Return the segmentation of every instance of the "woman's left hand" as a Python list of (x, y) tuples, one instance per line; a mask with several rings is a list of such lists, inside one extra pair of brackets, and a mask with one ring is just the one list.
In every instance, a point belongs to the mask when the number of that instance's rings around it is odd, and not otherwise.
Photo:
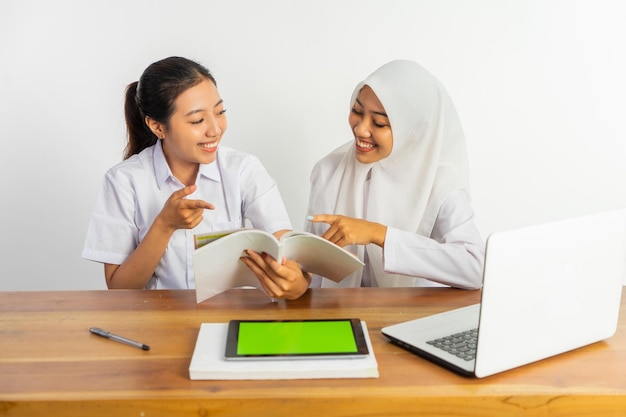
[(280, 263), (270, 255), (266, 253), (260, 253), (250, 250), (246, 250), (247, 257), (240, 257), (241, 261), (245, 263), (256, 276), (267, 294), (271, 297), (291, 300), (296, 299), (306, 292), (311, 281), (311, 275), (301, 269), (298, 263), (290, 260), (282, 259)]

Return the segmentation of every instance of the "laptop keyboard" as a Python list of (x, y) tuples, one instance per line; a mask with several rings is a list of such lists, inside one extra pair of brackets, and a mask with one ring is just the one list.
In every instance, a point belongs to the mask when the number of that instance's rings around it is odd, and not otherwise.
[(467, 361), (473, 360), (475, 358), (477, 341), (478, 329), (477, 328), (466, 331), (453, 334), (452, 335), (428, 341), (426, 342), (449, 353)]

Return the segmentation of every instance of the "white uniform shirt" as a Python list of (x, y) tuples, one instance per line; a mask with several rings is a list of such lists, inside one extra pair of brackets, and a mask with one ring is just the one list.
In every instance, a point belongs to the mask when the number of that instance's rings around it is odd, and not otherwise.
[(485, 252), (483, 240), (475, 224), (473, 211), (466, 193), (460, 190), (453, 193), (442, 205), (429, 238), (413, 232), (409, 232), (390, 227), (387, 230), (383, 255), (384, 272), (405, 275), (408, 281), (412, 281), (412, 286), (439, 286), (439, 284), (460, 288), (472, 289), (481, 287)]
[[(201, 166), (196, 180), (197, 190), (187, 198), (204, 200), (214, 205), (216, 210), (205, 210), (202, 222), (193, 230), (180, 229), (174, 232), (164, 254), (146, 288), (155, 289), (176, 289), (195, 288), (192, 260), (194, 248), (194, 234), (242, 228), (248, 219), (252, 226), (272, 233), (279, 230), (292, 229), (287, 213), (275, 182), (256, 157), (221, 145), (218, 151), (216, 162)], [(122, 264), (144, 238), (166, 201), (172, 193), (184, 187), (172, 174), (166, 161), (159, 141), (156, 145), (146, 149), (115, 166), (106, 173), (88, 229), (82, 256), (86, 259), (109, 264)]]
[[(483, 240), (474, 222), (474, 213), (465, 191), (455, 191), (443, 204), (434, 225), (432, 235), (429, 237), (387, 226), (382, 269), (387, 273), (402, 275), (398, 282), (398, 286), (414, 287), (449, 286), (459, 288), (475, 289), (481, 287), (485, 250)], [(371, 263), (365, 253), (365, 265), (363, 269), (360, 285), (365, 287), (378, 286), (370, 274)], [(336, 286), (334, 282), (314, 275), (311, 287)]]
[[(393, 135), (393, 147), (386, 157), (370, 163), (359, 162), (354, 139), (343, 144), (316, 163), (311, 174), (311, 189), (307, 214), (311, 215), (328, 213), (368, 220), (388, 226), (384, 249), (376, 245), (347, 245), (348, 249), (367, 264), (364, 273), (354, 273), (337, 284), (325, 279), (321, 285), (346, 287), (365, 286), (396, 287), (434, 285), (440, 284), (463, 288), (477, 288), (481, 287), (484, 245), (473, 221), (473, 213), (469, 201), (468, 161), (463, 130), (454, 105), (443, 85), (423, 67), (413, 61), (395, 60), (381, 66), (354, 89), (350, 105), (354, 105), (363, 87), (369, 86), (385, 109)], [(320, 234), (329, 226), (318, 223), (311, 225), (313, 233)]]

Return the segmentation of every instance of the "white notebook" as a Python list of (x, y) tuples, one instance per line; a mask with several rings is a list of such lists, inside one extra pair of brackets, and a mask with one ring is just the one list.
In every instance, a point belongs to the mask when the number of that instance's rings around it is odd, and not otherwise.
[(352, 359), (308, 359), (286, 360), (232, 361), (225, 360), (224, 356), (228, 325), (227, 323), (202, 323), (198, 335), (197, 341), (189, 368), (190, 380), (229, 380), (296, 379), (347, 378), (375, 378), (379, 376), (378, 367), (365, 322), (361, 321), (370, 354), (366, 358)]

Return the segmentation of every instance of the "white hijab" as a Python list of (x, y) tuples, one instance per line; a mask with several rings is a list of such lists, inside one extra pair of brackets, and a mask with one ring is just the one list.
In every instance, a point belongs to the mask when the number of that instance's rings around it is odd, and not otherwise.
[[(354, 139), (338, 148), (317, 163), (312, 171), (308, 214), (339, 214), (380, 223), (387, 226), (429, 237), (442, 203), (453, 191), (461, 189), (469, 194), (467, 153), (463, 131), (455, 108), (443, 85), (423, 67), (412, 61), (397, 60), (385, 64), (356, 86), (350, 104), (352, 108), (363, 86), (368, 85), (380, 100), (389, 118), (393, 136), (393, 146), (389, 157), (374, 163), (364, 164), (356, 160)], [(371, 286), (418, 286), (420, 279), (383, 272), (383, 253), (381, 247), (372, 244), (345, 247), (363, 260), (367, 249)], [(361, 285), (361, 272), (342, 280), (339, 286), (355, 287)], [(314, 223), (310, 230), (320, 235), (329, 227), (325, 223)], [(370, 170), (371, 176), (367, 202), (364, 197), (365, 184)], [(337, 286), (333, 282), (323, 279), (323, 286)]]

